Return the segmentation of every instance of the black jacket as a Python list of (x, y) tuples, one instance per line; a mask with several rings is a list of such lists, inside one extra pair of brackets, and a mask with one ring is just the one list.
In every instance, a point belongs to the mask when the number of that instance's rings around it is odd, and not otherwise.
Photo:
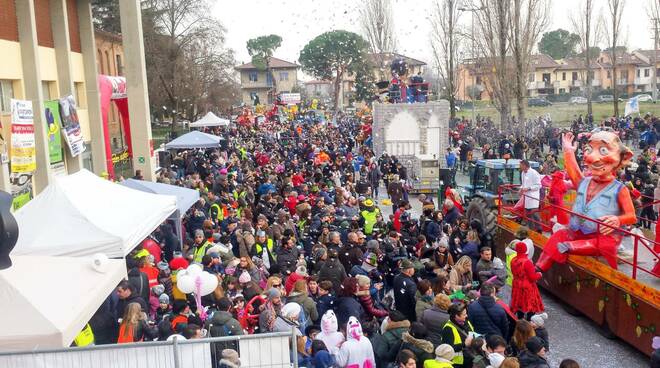
[(137, 303), (141, 305), (142, 311), (148, 312), (149, 310), (147, 304), (143, 298), (136, 294), (132, 294), (132, 295), (125, 299), (120, 299), (117, 303), (115, 311), (115, 318), (118, 319), (123, 317), (125, 310), (126, 306), (131, 303)]
[(417, 289), (416, 283), (412, 278), (403, 274), (399, 274), (394, 278), (393, 285), (396, 311), (397, 310), (403, 313), (409, 321), (416, 321), (416, 300), (415, 296)]
[[(128, 277), (128, 281), (135, 289), (135, 293), (139, 296), (145, 301), (149, 300), (150, 291), (149, 284), (148, 276), (137, 268), (132, 268), (127, 272)], [(143, 305), (143, 311), (149, 311)]]
[(520, 354), (518, 358), (520, 363), (520, 368), (550, 368), (549, 364), (547, 363), (546, 359), (543, 358), (526, 350)]
[(339, 293), (341, 290), (341, 284), (346, 277), (346, 272), (343, 266), (338, 259), (328, 259), (321, 267), (318, 275), (319, 281), (327, 280), (332, 282), (335, 292)]
[[(207, 328), (211, 337), (218, 337), (244, 335), (240, 324), (232, 315), (232, 314), (226, 311), (216, 311), (208, 322), (207, 320)], [(222, 356), (222, 350), (227, 349), (232, 349), (237, 350), (238, 346), (237, 341), (229, 341), (225, 342), (213, 343), (216, 356)]]
[(335, 306), (336, 315), (338, 322), (338, 326), (345, 326), (351, 316), (356, 317), (358, 320), (363, 321), (364, 311), (363, 307), (358, 300), (354, 297), (341, 297), (335, 302)]
[(509, 324), (508, 323), (507, 315), (503, 308), (495, 303), (495, 299), (491, 296), (480, 296), (478, 300), (472, 303), (468, 307), (468, 313), (469, 319), (477, 333), (485, 335), (498, 335), (508, 339)]

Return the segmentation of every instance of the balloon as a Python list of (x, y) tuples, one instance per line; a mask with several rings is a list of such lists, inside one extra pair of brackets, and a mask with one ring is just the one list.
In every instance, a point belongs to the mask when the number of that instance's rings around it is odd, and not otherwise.
[(181, 275), (181, 273), (177, 274), (177, 286), (181, 292), (185, 293), (186, 294), (191, 293), (194, 291), (195, 287), (195, 277), (188, 274)]
[(206, 272), (205, 272), (201, 275), (202, 281), (200, 292), (201, 296), (204, 296), (210, 294), (217, 288), (218, 284), (218, 278), (214, 275), (210, 273)]
[(201, 274), (203, 271), (203, 269), (201, 265), (197, 264), (192, 264), (187, 268), (188, 274), (193, 275), (193, 276)]

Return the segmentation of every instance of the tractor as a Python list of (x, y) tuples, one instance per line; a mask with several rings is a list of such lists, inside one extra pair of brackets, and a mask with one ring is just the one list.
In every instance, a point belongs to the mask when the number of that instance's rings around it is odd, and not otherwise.
[[(468, 169), (469, 183), (461, 187), (463, 198), (467, 206), (465, 214), (469, 221), (476, 219), (480, 221), (486, 231), (492, 234), (497, 224), (497, 207), (504, 204), (514, 204), (519, 198), (519, 194), (512, 192), (508, 192), (504, 193), (502, 198), (505, 203), (499, 203), (498, 189), (502, 185), (521, 185), (520, 159), (480, 159), (475, 162), (471, 163)], [(530, 166), (536, 170), (540, 166), (538, 162), (530, 161)]]

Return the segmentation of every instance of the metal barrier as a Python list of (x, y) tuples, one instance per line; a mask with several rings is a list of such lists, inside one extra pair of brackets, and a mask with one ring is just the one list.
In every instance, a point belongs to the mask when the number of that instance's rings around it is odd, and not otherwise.
[[(500, 186), (498, 190), (498, 197), (500, 205), (498, 207), (498, 215), (501, 216), (506, 214), (524, 220), (525, 222), (534, 224), (539, 227), (545, 226), (546, 224), (533, 218), (528, 216), (528, 213), (541, 212), (547, 209), (553, 208), (567, 213), (571, 216), (575, 216), (581, 219), (597, 224), (597, 232), (600, 232), (601, 226), (608, 227), (619, 233), (624, 237), (630, 237), (633, 241), (633, 257), (632, 262), (624, 258), (617, 256), (618, 262), (632, 266), (632, 271), (631, 278), (637, 280), (639, 270), (654, 277), (658, 277), (653, 273), (652, 269), (644, 268), (639, 265), (639, 246), (640, 244), (648, 250), (655, 259), (660, 258), (660, 255), (653, 249), (658, 245), (654, 239), (649, 239), (644, 236), (621, 227), (616, 228), (596, 219), (590, 218), (567, 208), (550, 203), (546, 197), (543, 201), (539, 201), (539, 209), (531, 211), (519, 211), (515, 210), (510, 206), (505, 205), (507, 198), (504, 193), (510, 193), (519, 189), (520, 185), (511, 184)], [(533, 198), (525, 194), (520, 194), (523, 196)], [(648, 205), (657, 204), (653, 202)]]
[(211, 368), (217, 367), (217, 363), (221, 359), (219, 355), (224, 348), (233, 348), (239, 352), (242, 367), (253, 368), (271, 367), (282, 368), (297, 367), (296, 337), (294, 328), (291, 333), (287, 332), (209, 338), (179, 341), (177, 338), (170, 341), (143, 342), (130, 344), (103, 345), (75, 348), (50, 349), (12, 352), (0, 352), (0, 367), (7, 368), (84, 368), (88, 367), (101, 368)]

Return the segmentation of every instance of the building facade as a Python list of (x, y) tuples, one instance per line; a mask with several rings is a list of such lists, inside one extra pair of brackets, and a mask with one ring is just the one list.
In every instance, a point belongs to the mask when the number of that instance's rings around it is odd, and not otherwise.
[(327, 104), (331, 101), (333, 93), (333, 85), (331, 81), (319, 80), (312, 80), (304, 82), (305, 95), (309, 99), (317, 99), (323, 103)]
[[(121, 35), (95, 29), (94, 33), (95, 37), (97, 68), (98, 73), (102, 75), (119, 76), (124, 76), (124, 54)], [(125, 149), (125, 139), (120, 120), (120, 116), (117, 108), (115, 104), (110, 104), (108, 115), (108, 130), (113, 153), (120, 152)]]
[[(588, 69), (591, 73), (591, 88), (594, 93), (605, 93), (613, 88), (616, 79), (617, 89), (620, 94), (631, 95), (639, 93), (652, 91), (653, 61), (653, 50), (638, 50), (631, 53), (623, 52), (616, 53), (617, 69), (615, 76), (610, 53), (603, 52), (592, 61), (590, 68), (586, 67), (584, 60), (580, 58), (570, 58), (555, 60), (544, 54), (532, 55), (530, 69), (527, 78), (527, 96), (532, 97), (558, 95), (569, 95), (582, 96), (586, 91)], [(458, 66), (457, 99), (464, 101), (473, 100), (492, 101), (492, 64), (483, 59), (478, 60), (468, 60)], [(660, 76), (660, 50), (657, 56), (656, 69)]]
[[(269, 59), (270, 72), (259, 70), (252, 62), (240, 65), (235, 68), (240, 74), (240, 79), (242, 102), (248, 105), (252, 105), (257, 97), (261, 104), (272, 103), (278, 94), (291, 92), (298, 83), (297, 72), (300, 66), (294, 63), (273, 57)], [(276, 78), (275, 83), (273, 83), (273, 78)]]

